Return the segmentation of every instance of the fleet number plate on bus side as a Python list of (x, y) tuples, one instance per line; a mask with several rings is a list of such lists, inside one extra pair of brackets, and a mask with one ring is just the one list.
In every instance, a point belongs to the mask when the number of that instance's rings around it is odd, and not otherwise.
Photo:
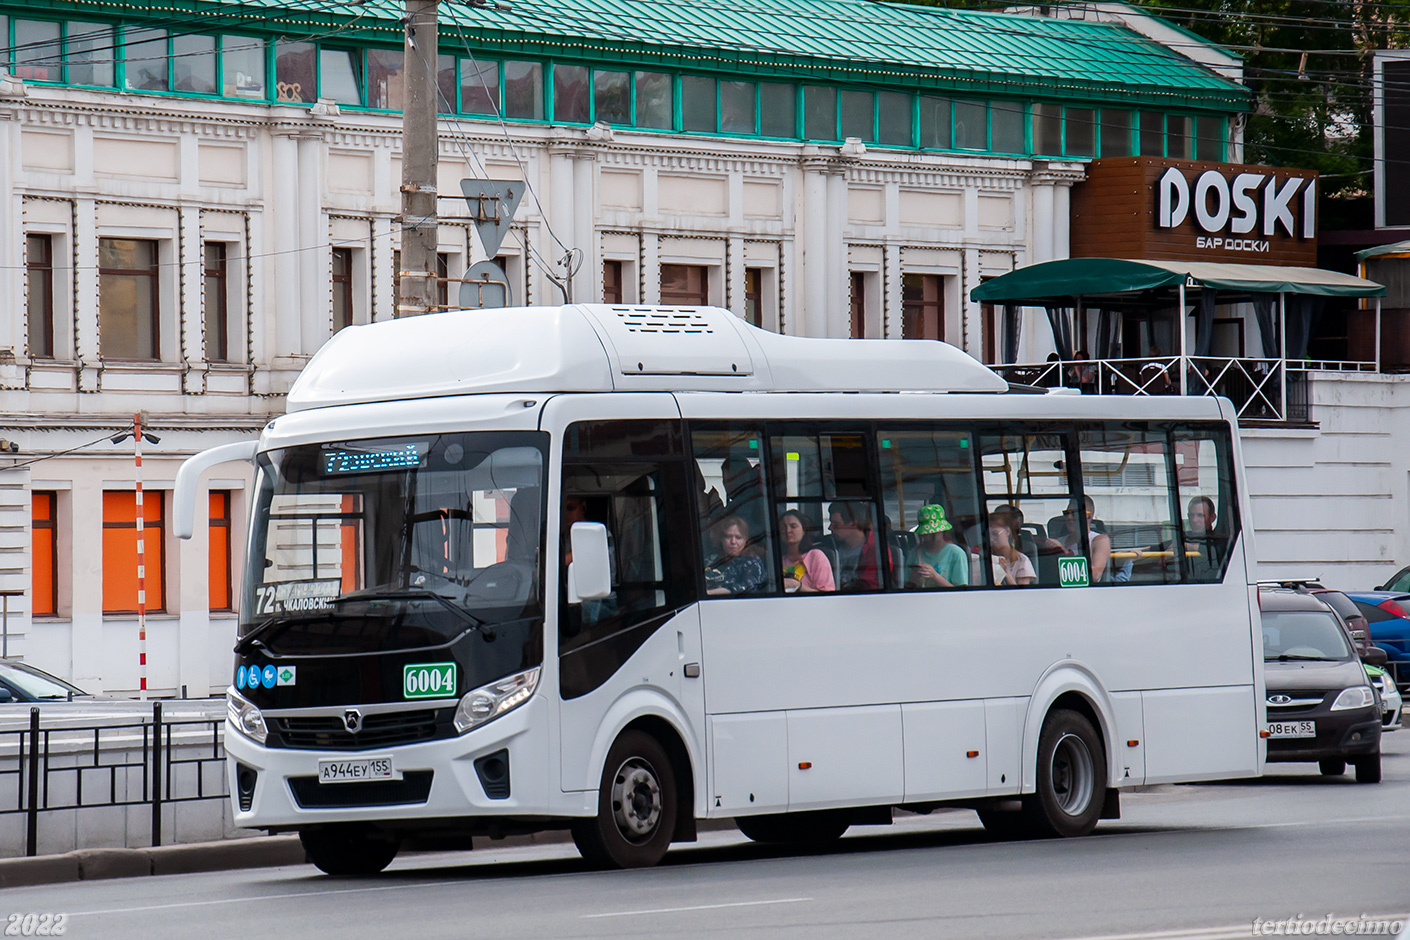
[(1316, 734), (1315, 721), (1307, 721), (1283, 722), (1269, 722), (1268, 729), (1270, 738), (1314, 738)]
[(319, 783), (329, 783), (357, 782), (373, 780), (399, 780), (403, 777), (396, 771), (391, 757), (342, 760), (319, 760)]

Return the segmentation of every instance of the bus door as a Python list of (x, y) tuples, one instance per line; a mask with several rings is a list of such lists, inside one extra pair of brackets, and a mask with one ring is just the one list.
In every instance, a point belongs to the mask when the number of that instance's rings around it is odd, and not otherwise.
[[(659, 712), (662, 702), (679, 717), (687, 743), (697, 756), (703, 755), (704, 695), (702, 687), (699, 621), (693, 607), (695, 580), (687, 471), (678, 412), (670, 395), (627, 394), (554, 398), (545, 408), (545, 426), (561, 431), (561, 480), (557, 505), (550, 508), (549, 549), (556, 557), (559, 573), (558, 637), (559, 731), (562, 789), (572, 791), (595, 788), (602, 768), (590, 766), (594, 744), (607, 713), (627, 696), (638, 696)], [(613, 586), (608, 597), (569, 605), (565, 593), (567, 563), (571, 562), (570, 526), (579, 521), (601, 523), (607, 527)]]

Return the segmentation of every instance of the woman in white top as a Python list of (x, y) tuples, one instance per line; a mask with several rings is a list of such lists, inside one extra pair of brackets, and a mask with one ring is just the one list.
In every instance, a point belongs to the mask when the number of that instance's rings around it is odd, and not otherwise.
[(989, 533), (995, 584), (1002, 586), (1024, 586), (1036, 583), (1037, 575), (1031, 559), (1018, 550), (1018, 518), (1008, 507), (1000, 507), (989, 514)]

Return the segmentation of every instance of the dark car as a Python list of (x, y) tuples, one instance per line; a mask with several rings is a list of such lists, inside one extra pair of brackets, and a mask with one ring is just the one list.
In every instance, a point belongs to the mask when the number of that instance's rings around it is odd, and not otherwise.
[(1373, 644), (1368, 619), (1355, 602), (1345, 592), (1323, 587), (1308, 587), (1309, 592), (1325, 603), (1340, 615), (1356, 648), (1357, 655), (1363, 655)]
[(1317, 762), (1323, 775), (1341, 775), (1349, 764), (1354, 765), (1358, 783), (1380, 782), (1380, 773), (1381, 704), (1344, 627), (1333, 610), (1316, 597), (1304, 591), (1266, 587), (1260, 591), (1267, 699), (1267, 761), (1272, 762)]
[(23, 703), (69, 701), (76, 697), (87, 697), (87, 693), (67, 682), (29, 664), (14, 660), (0, 660), (0, 703), (18, 702)]

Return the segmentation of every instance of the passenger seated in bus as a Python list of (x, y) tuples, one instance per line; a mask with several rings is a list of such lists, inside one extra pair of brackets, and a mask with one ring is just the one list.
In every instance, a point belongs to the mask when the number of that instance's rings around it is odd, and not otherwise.
[(920, 507), (918, 514), (918, 524), (915, 530), (918, 541), (913, 559), (909, 565), (908, 586), (927, 589), (963, 587), (969, 584), (969, 554), (955, 541), (953, 525), (947, 520), (944, 508), (936, 503)]
[[(618, 583), (618, 575), (616, 565), (616, 549), (610, 524), (607, 531), (610, 580), (614, 593), (605, 598), (583, 601), (581, 605), (581, 620), (583, 626), (591, 626), (618, 613), (618, 601), (615, 593)], [(566, 584), (567, 566), (572, 563), (571, 530), (574, 523), (597, 521), (590, 518), (587, 498), (577, 495), (565, 495), (561, 524), (564, 583)]]
[(1185, 548), (1193, 579), (1199, 581), (1216, 580), (1221, 569), (1227, 541), (1217, 530), (1215, 502), (1210, 498), (1202, 495), (1193, 497), (1188, 503)]
[(1060, 539), (1048, 538), (1045, 547), (1067, 556), (1082, 555), (1080, 533), (1083, 528), (1087, 531), (1090, 553), (1090, 582), (1095, 583), (1106, 580), (1111, 556), (1111, 544), (1109, 536), (1096, 530), (1091, 524), (1096, 510), (1091, 496), (1084, 496), (1081, 506), (1074, 500), (1062, 514), (1065, 531)]
[(831, 563), (822, 551), (814, 547), (808, 531), (809, 527), (802, 514), (796, 510), (787, 510), (779, 518), (780, 551), (785, 592), (835, 592), (835, 581)]
[(749, 543), (749, 526), (740, 516), (732, 515), (721, 520), (713, 531), (717, 547), (717, 557), (705, 568), (706, 594), (716, 596), (741, 594), (757, 590), (767, 578), (763, 562), (754, 552)]
[(838, 556), (839, 568), (836, 579), (839, 591), (877, 590), (881, 583), (877, 547), (870, 506), (865, 503), (835, 501), (829, 508), (829, 528)]
[(995, 584), (1001, 586), (1024, 586), (1033, 584), (1037, 579), (1037, 573), (1030, 558), (1018, 550), (1018, 518), (1011, 508), (1001, 507), (989, 514), (989, 535)]

